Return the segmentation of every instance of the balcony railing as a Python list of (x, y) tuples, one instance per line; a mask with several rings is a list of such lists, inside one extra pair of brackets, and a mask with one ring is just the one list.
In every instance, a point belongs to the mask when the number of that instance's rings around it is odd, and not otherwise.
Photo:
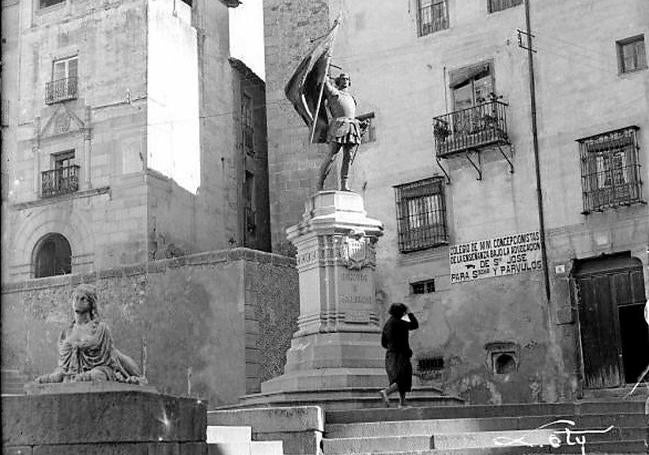
[(70, 77), (62, 79), (56, 80), (46, 83), (46, 89), (45, 100), (46, 104), (50, 104), (63, 101), (77, 98), (78, 88), (78, 82), (77, 77)]
[(497, 100), (492, 100), (473, 107), (439, 116), (434, 118), (433, 130), (438, 158), (446, 157), (454, 153), (466, 151), (490, 145), (510, 143), (507, 132), (507, 104)]
[(41, 191), (42, 197), (50, 197), (78, 191), (79, 187), (79, 165), (72, 165), (70, 166), (42, 172), (42, 186)]

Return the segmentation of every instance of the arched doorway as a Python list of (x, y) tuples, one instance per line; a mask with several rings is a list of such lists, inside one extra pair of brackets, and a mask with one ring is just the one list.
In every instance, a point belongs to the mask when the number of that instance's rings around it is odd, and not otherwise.
[(644, 317), (644, 310), (646, 301), (642, 263), (628, 254), (620, 254), (577, 261), (572, 278), (576, 286), (576, 301), (578, 310), (585, 384), (586, 388), (615, 387), (630, 383), (635, 383), (649, 362), (649, 329)]
[(63, 235), (56, 233), (50, 233), (43, 237), (36, 245), (33, 256), (34, 272), (34, 277), (38, 278), (50, 276), (67, 274), (71, 273), (71, 248), (69, 242)]

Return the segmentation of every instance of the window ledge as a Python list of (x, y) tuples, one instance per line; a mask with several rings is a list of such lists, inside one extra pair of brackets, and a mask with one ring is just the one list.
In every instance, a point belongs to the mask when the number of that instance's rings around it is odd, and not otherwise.
[(631, 206), (636, 205), (646, 205), (647, 203), (644, 199), (639, 199), (633, 201), (625, 202), (614, 205), (590, 210), (585, 210), (579, 213), (585, 216), (592, 215), (596, 213), (602, 213), (611, 210), (624, 209)]

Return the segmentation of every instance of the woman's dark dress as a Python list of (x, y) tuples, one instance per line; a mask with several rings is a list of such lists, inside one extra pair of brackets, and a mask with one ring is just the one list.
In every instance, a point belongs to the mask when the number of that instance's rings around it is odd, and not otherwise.
[(384, 348), (387, 349), (385, 361), (386, 370), (390, 384), (397, 383), (399, 392), (402, 393), (409, 392), (412, 387), (412, 367), (410, 361), (412, 352), (409, 346), (408, 331), (417, 329), (419, 325), (417, 320), (413, 314), (409, 313), (410, 322), (405, 321), (391, 316), (384, 326), (382, 333), (381, 343)]

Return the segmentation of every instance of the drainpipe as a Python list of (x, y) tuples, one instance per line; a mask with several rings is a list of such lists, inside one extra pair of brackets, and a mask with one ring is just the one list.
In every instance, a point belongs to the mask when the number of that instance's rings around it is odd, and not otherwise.
[(529, 75), (529, 81), (530, 103), (532, 130), (534, 158), (535, 164), (536, 186), (540, 239), (545, 287), (547, 301), (549, 302), (551, 297), (545, 236), (545, 228), (540, 168), (537, 123), (534, 65), (532, 42), (532, 36), (530, 22), (530, 0), (524, 0), (526, 27), (527, 44)]

